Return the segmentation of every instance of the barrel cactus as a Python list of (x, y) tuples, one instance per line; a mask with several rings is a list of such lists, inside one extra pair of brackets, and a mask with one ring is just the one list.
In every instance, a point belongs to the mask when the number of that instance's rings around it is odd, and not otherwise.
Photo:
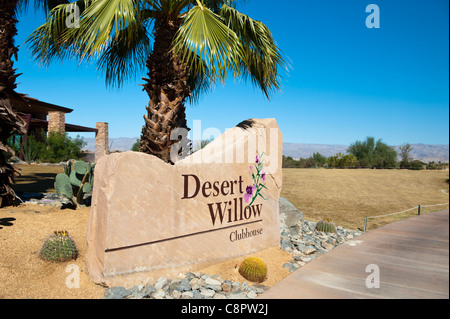
[(267, 273), (267, 267), (265, 263), (259, 258), (252, 257), (244, 260), (241, 264), (239, 268), (239, 272), (241, 276), (248, 280), (252, 282), (256, 282), (261, 283), (266, 279)]
[(55, 231), (44, 243), (42, 247), (40, 252), (40, 256), (45, 260), (49, 261), (58, 262), (72, 260), (77, 258), (78, 252), (75, 244), (71, 237), (69, 236), (67, 231)]
[(334, 232), (335, 234), (336, 230), (336, 227), (334, 223), (328, 218), (326, 218), (322, 220), (318, 222), (317, 221), (316, 228), (315, 228), (317, 231), (329, 233)]
[(94, 170), (95, 164), (87, 164), (82, 161), (74, 161), (76, 162), (69, 161), (64, 169), (64, 173), (57, 174), (55, 181), (55, 189), (58, 194), (67, 198), (75, 206), (83, 204), (85, 193), (91, 192), (93, 188)]

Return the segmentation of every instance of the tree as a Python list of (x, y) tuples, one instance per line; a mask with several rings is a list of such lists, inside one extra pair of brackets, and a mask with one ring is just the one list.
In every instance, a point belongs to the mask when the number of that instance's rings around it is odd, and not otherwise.
[(411, 145), (412, 144), (407, 143), (405, 144), (404, 144), (399, 147), (400, 151), (400, 155), (401, 159), (400, 164), (400, 168), (406, 168), (410, 167), (410, 163), (412, 162), (413, 158), (411, 155), (411, 152), (413, 149)]
[(345, 155), (339, 152), (334, 156), (332, 156), (327, 159), (327, 163), (328, 167), (333, 168), (355, 168), (357, 163), (357, 159), (354, 154), (350, 153)]
[(131, 151), (138, 152), (139, 152), (140, 139), (137, 139), (135, 143), (132, 146)]
[(272, 92), (280, 89), (279, 68), (286, 64), (268, 29), (262, 22), (254, 20), (236, 10), (236, 0), (114, 0), (108, 1), (96, 0), (75, 2), (80, 10), (79, 28), (66, 28), (65, 21), (69, 16), (68, 4), (59, 6), (50, 12), (46, 23), (33, 32), (29, 39), (34, 57), (45, 65), (56, 59), (70, 57), (83, 61), (97, 59), (97, 68), (104, 71), (107, 85), (121, 85), (126, 79), (135, 75), (146, 68), (148, 76), (143, 86), (150, 98), (140, 141), (140, 150), (158, 157), (167, 162), (171, 162), (170, 154), (172, 147), (181, 139), (176, 129), (187, 131), (185, 108), (186, 101), (194, 101), (219, 80), (225, 81), (230, 72), (237, 78), (249, 79), (269, 97)]
[(394, 148), (386, 144), (380, 139), (377, 140), (373, 137), (367, 137), (365, 141), (357, 141), (349, 146), (347, 152), (354, 154), (358, 161), (358, 165), (361, 167), (390, 168), (396, 167), (397, 163), (396, 161), (397, 153)]
[[(15, 46), (14, 39), (17, 33), (17, 13), (28, 6), (29, 1), (25, 0), (0, 0), (0, 205), (10, 205), (14, 203), (15, 199), (15, 194), (12, 188), (15, 174), (15, 168), (6, 162), (6, 155), (10, 156), (14, 156), (14, 151), (8, 145), (7, 141), (13, 135), (26, 133), (25, 121), (13, 109), (10, 100), (13, 97), (21, 99), (23, 97), (15, 91), (17, 87), (16, 78), (21, 74), (17, 74), (13, 66), (13, 56), (17, 61), (18, 48)], [(36, 9), (41, 8), (48, 10), (55, 5), (61, 2), (56, 0), (35, 0), (35, 5)]]
[(374, 153), (374, 162), (373, 166), (377, 168), (396, 168), (397, 166), (397, 157), (398, 155), (394, 148), (394, 147), (389, 146), (379, 140), (376, 145)]
[(298, 168), (299, 166), (299, 161), (296, 160), (289, 156), (287, 157), (283, 155), (282, 158), (282, 167), (285, 168)]
[(323, 167), (324, 163), (325, 165), (327, 161), (327, 157), (324, 156), (318, 152), (317, 153), (313, 153), (313, 155), (312, 157), (315, 162), (317, 167)]

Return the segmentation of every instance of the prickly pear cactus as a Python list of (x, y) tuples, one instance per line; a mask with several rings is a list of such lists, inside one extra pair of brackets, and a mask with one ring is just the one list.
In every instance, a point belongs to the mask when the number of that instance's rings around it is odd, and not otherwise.
[(82, 161), (74, 161), (73, 164), (70, 160), (65, 168), (65, 172), (57, 175), (55, 181), (55, 189), (58, 194), (69, 199), (74, 206), (83, 204), (84, 194), (91, 192), (93, 188), (94, 172), (95, 164), (87, 164)]
[(70, 181), (69, 177), (65, 174), (59, 174), (56, 176), (55, 183), (55, 189), (58, 194), (70, 199), (73, 197), (73, 191), (72, 186), (70, 183)]
[(331, 220), (332, 219), (326, 218), (322, 220), (318, 222), (317, 222), (315, 230), (328, 233), (335, 232), (336, 232), (336, 227), (334, 223), (333, 224)]
[(76, 259), (78, 254), (78, 252), (75, 244), (71, 237), (69, 236), (67, 231), (55, 231), (44, 243), (42, 247), (40, 252), (40, 256), (45, 260), (55, 262), (61, 262)]
[(267, 273), (267, 267), (265, 263), (259, 258), (252, 257), (244, 260), (241, 264), (239, 268), (239, 272), (241, 276), (248, 280), (252, 282), (257, 282), (261, 283), (266, 279)]

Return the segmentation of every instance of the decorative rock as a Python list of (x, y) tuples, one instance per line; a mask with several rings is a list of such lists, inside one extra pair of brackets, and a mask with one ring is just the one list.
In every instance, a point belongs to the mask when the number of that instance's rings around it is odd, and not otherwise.
[(305, 263), (307, 263), (311, 261), (313, 259), (309, 257), (301, 257), (301, 261)]
[(226, 280), (223, 284), (222, 282), (222, 290), (225, 292), (230, 292), (232, 289), (232, 284), (230, 280)]
[(215, 295), (215, 291), (211, 289), (200, 288), (202, 289), (200, 289), (200, 293), (203, 297), (207, 298), (211, 298)]
[(162, 289), (167, 283), (168, 281), (166, 278), (162, 277), (160, 277), (155, 284), (155, 289), (158, 290)]
[(228, 299), (248, 299), (247, 294), (242, 292), (238, 293), (233, 293), (229, 295)]
[(150, 285), (146, 285), (143, 289), (141, 293), (142, 293), (143, 297), (148, 298), (150, 298), (151, 294), (155, 293), (157, 291), (154, 286)]
[(298, 233), (301, 229), (303, 224), (304, 218), (303, 213), (299, 211), (296, 207), (285, 198), (280, 196), (279, 200), (280, 218), (280, 222), (282, 228), (286, 228), (292, 232), (296, 232)]
[(191, 287), (189, 281), (187, 279), (183, 279), (175, 288), (175, 290), (181, 291), (179, 292), (187, 291), (191, 290)]
[(240, 290), (240, 284), (241, 286), (240, 282), (233, 282), (232, 285), (232, 291), (235, 292), (238, 290)]
[(335, 246), (331, 244), (326, 241), (322, 241), (321, 244), (324, 249), (329, 250), (333, 249), (334, 247)]
[(172, 297), (175, 299), (180, 299), (181, 297), (181, 292), (177, 290), (174, 290), (172, 293)]
[(266, 290), (268, 289), (268, 287), (264, 285), (255, 285), (251, 287), (255, 290), (256, 293), (261, 294)]
[(190, 291), (186, 291), (186, 292), (181, 293), (181, 298), (184, 299), (190, 299), (194, 297), (194, 294), (191, 292)]
[(245, 296), (251, 299), (253, 299), (257, 297), (257, 296), (256, 292), (252, 291), (249, 291), (247, 295)]
[(197, 278), (193, 278), (189, 283), (192, 289), (195, 290), (200, 288), (202, 284), (201, 279)]
[(316, 248), (312, 246), (307, 246), (303, 251), (304, 254), (309, 255), (315, 252), (316, 252)]
[(215, 291), (221, 290), (221, 284), (220, 282), (216, 280), (211, 278), (207, 278), (205, 281), (205, 287), (211, 289)]
[(123, 287), (118, 286), (120, 287), (115, 287), (109, 288), (105, 291), (104, 296), (105, 299), (122, 299), (132, 294), (130, 291)]
[(288, 268), (290, 272), (294, 271), (296, 270), (295, 266), (291, 263), (285, 263), (284, 265), (283, 263), (283, 268)]
[(152, 295), (154, 299), (163, 299), (166, 295), (163, 289), (159, 289), (154, 293)]

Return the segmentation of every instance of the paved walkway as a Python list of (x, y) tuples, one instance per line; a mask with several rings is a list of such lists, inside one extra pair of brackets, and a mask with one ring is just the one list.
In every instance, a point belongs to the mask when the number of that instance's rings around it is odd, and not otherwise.
[[(300, 268), (265, 292), (260, 298), (265, 299), (339, 299), (352, 298), (445, 299), (449, 299), (449, 210), (414, 217), (393, 223), (368, 232), (337, 247)], [(376, 265), (379, 271), (379, 288), (367, 288), (366, 281), (373, 285), (377, 276)]]

